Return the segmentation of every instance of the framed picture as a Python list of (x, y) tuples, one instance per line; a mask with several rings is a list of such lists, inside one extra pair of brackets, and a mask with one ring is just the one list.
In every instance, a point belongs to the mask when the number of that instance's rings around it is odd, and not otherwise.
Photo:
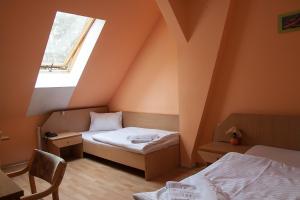
[(279, 32), (288, 32), (293, 31), (300, 30), (300, 10), (298, 11), (292, 12), (283, 14), (278, 16), (279, 24)]

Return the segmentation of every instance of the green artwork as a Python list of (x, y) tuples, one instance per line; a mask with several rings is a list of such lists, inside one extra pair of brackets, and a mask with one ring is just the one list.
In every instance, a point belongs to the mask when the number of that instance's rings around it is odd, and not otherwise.
[(300, 11), (296, 11), (296, 12), (287, 13), (285, 14), (279, 15), (279, 32), (288, 32), (293, 31), (300, 30)]

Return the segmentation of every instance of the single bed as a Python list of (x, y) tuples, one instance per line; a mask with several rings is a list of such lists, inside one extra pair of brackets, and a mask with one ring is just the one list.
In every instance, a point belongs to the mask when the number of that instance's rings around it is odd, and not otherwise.
[[(133, 127), (128, 127), (123, 129), (115, 131), (95, 132), (83, 132), (82, 136), (83, 138), (83, 152), (90, 154), (109, 160), (142, 170), (145, 172), (145, 179), (149, 180), (155, 177), (175, 168), (179, 165), (179, 136), (176, 132), (172, 133), (168, 136), (167, 140), (156, 143), (152, 141), (152, 145), (144, 146), (146, 143), (142, 143), (140, 148), (140, 144), (124, 144), (123, 140), (125, 140), (128, 135), (127, 132), (137, 133), (136, 129), (143, 132), (149, 130), (154, 130), (152, 129), (144, 129)], [(94, 136), (100, 136), (103, 141), (99, 140), (95, 140)], [(115, 138), (114, 142), (110, 140)], [(166, 157), (168, 162), (164, 161), (165, 159)], [(138, 146), (139, 148), (135, 147)]]
[(158, 200), (182, 198), (191, 200), (196, 199), (208, 199), (212, 200), (219, 199), (288, 199), (300, 199), (300, 139), (299, 135), (300, 125), (300, 120), (299, 116), (285, 116), (267, 115), (245, 114), (232, 114), (215, 129), (214, 141), (227, 141), (225, 131), (232, 126), (236, 126), (243, 131), (243, 144), (255, 145), (244, 154), (234, 153), (228, 153), (220, 159), (200, 172), (177, 183), (171, 182), (167, 182), (165, 187), (159, 190), (152, 192), (137, 193), (133, 195), (134, 199), (139, 200)]
[(147, 147), (141, 152), (139, 152), (135, 149), (125, 148), (119, 145), (113, 145), (108, 142), (99, 142), (92, 137), (99, 132), (88, 132), (90, 124), (90, 112), (104, 113), (108, 111), (106, 107), (100, 107), (96, 108), (91, 108), (66, 111), (60, 111), (52, 113), (45, 123), (43, 125), (41, 129), (42, 134), (48, 131), (55, 132), (64, 132), (73, 131), (82, 132), (83, 144), (83, 151), (86, 153), (132, 167), (145, 171), (145, 179), (148, 180), (168, 172), (173, 169), (177, 168), (179, 165), (179, 140), (178, 127), (178, 115), (157, 114), (130, 112), (123, 112), (123, 126), (126, 130), (130, 127), (136, 127), (148, 129), (158, 129), (164, 131), (169, 131), (173, 132), (175, 137), (173, 137), (168, 141), (151, 146), (151, 148)]
[[(239, 199), (243, 200), (264, 199), (300, 199), (300, 151), (296, 151), (264, 146), (253, 146), (245, 155), (237, 153), (229, 153), (213, 164), (198, 173), (179, 182), (180, 185), (175, 188), (167, 186), (157, 191), (134, 194), (134, 199), (139, 200), (166, 200), (171, 199), (170, 195), (175, 195), (179, 198), (186, 197), (191, 200), (196, 199), (212, 200), (223, 199)], [(184, 188), (194, 186), (191, 190)]]
[[(96, 145), (113, 146), (117, 147), (122, 148), (126, 151), (142, 154), (146, 154), (170, 147), (171, 146), (179, 144), (179, 136), (178, 132), (161, 130), (157, 129), (152, 129), (136, 127), (128, 127), (112, 131), (88, 131), (82, 133), (83, 143), (83, 148), (85, 152), (88, 145)], [(141, 142), (138, 141), (141, 140)]]

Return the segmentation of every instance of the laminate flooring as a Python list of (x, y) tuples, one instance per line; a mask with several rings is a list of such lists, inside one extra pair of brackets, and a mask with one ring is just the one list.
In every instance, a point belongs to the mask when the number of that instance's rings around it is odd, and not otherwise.
[[(59, 189), (59, 195), (61, 200), (121, 200), (132, 199), (132, 193), (151, 191), (156, 190), (165, 185), (165, 182), (171, 180), (178, 181), (184, 178), (200, 171), (200, 168), (187, 169), (183, 168), (179, 168), (162, 177), (160, 177), (151, 181), (146, 181), (143, 176), (143, 172), (138, 170), (101, 159), (98, 159), (91, 157), (69, 161), (65, 175)], [(20, 187), (24, 189), (25, 195), (30, 194), (28, 175), (26, 174), (14, 178), (13, 179)], [(44, 190), (50, 185), (48, 183), (36, 178), (38, 192)], [(43, 199), (48, 200), (52, 199), (51, 195)]]

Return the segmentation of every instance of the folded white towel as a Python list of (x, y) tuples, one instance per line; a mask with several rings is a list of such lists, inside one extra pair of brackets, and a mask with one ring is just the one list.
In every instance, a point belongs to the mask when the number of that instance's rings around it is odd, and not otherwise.
[(145, 143), (153, 141), (154, 139), (158, 139), (160, 137), (156, 134), (150, 134), (152, 135), (148, 134), (150, 135), (135, 135), (129, 136), (126, 138), (130, 141), (132, 142), (130, 143)]
[(167, 189), (172, 189), (172, 188), (176, 189), (189, 190), (195, 190), (196, 188), (196, 186), (192, 185), (179, 182), (171, 181), (167, 181), (166, 186)]
[(167, 192), (168, 200), (175, 200), (179, 199), (188, 200), (197, 200), (201, 199), (201, 194), (195, 189), (197, 189), (196, 186), (182, 183), (178, 182), (168, 181), (166, 184), (166, 188)]
[(166, 184), (165, 190), (158, 194), (158, 200), (179, 200), (177, 199), (184, 200), (229, 200), (229, 199), (225, 193), (210, 182), (207, 178), (203, 176), (199, 176), (197, 180), (197, 184), (191, 184), (187, 181), (188, 183), (168, 181)]

